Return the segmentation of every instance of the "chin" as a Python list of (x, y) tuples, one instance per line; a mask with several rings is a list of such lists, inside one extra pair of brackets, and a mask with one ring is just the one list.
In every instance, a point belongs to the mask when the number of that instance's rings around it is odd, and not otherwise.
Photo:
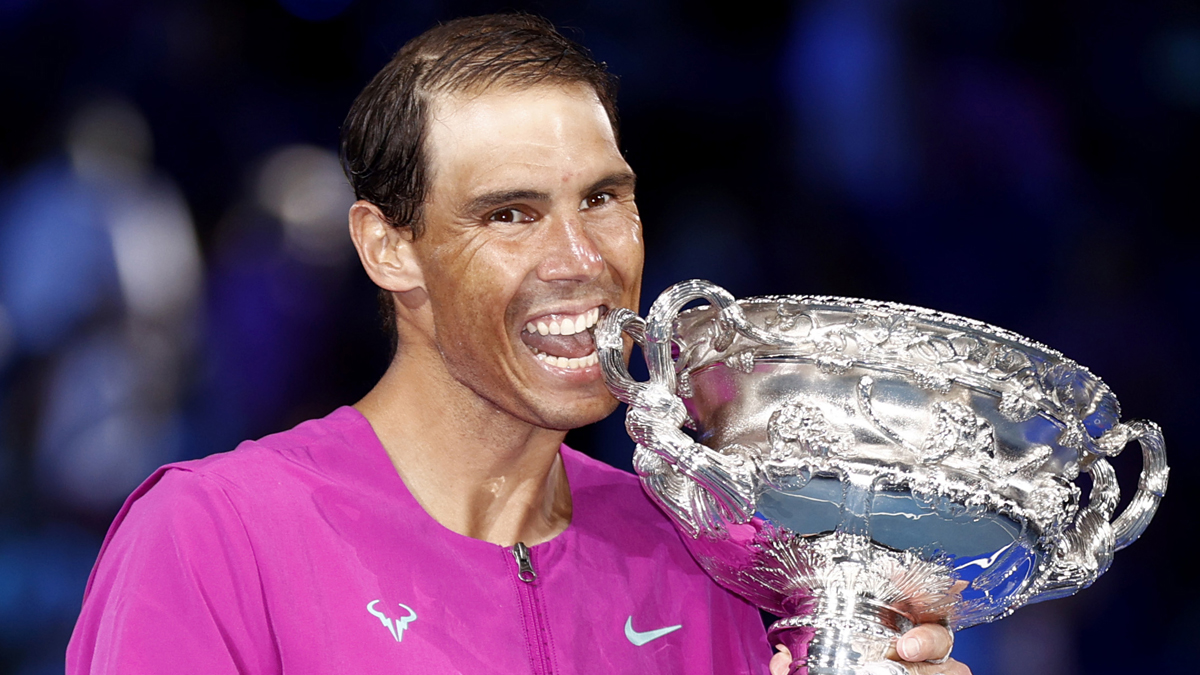
[(552, 409), (544, 410), (538, 416), (540, 420), (537, 424), (545, 428), (567, 431), (589, 425), (604, 419), (610, 415), (617, 407), (618, 403), (616, 399), (606, 394), (603, 400), (597, 400), (573, 406), (556, 406)]

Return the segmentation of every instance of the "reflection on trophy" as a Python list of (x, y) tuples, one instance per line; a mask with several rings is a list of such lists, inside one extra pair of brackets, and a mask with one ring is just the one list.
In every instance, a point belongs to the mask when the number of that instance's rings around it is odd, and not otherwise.
[[(679, 282), (659, 297), (644, 320), (627, 310), (612, 311), (596, 331), (601, 363), (611, 391), (629, 406), (626, 428), (638, 445), (634, 463), (648, 493), (673, 518), (695, 558), (718, 582), (780, 618), (769, 630), (771, 640), (789, 645), (796, 660), (791, 672), (813, 675), (860, 675), (867, 664), (880, 663), (895, 638), (916, 623), (939, 621), (956, 630), (1001, 618), (1026, 604), (1069, 595), (1089, 585), (1108, 568), (1114, 552), (1132, 543), (1145, 530), (1166, 488), (1168, 472), (1161, 432), (1153, 422), (1119, 422), (1119, 404), (1107, 386), (1088, 370), (1044, 345), (981, 322), (912, 306), (834, 297), (774, 296), (739, 300), (707, 281)], [(1136, 439), (1142, 448), (1143, 468), (1135, 497), (1114, 520), (1120, 490), (1108, 459)], [(635, 382), (625, 367), (625, 333), (641, 344), (650, 380)], [(1081, 472), (1091, 477), (1085, 500), (1075, 481)], [(711, 304), (680, 312), (697, 299)]]

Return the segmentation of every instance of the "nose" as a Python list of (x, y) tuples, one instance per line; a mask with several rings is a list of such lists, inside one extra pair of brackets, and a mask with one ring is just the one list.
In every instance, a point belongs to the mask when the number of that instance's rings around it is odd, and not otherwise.
[(591, 281), (598, 277), (604, 269), (605, 263), (598, 247), (578, 218), (569, 217), (551, 225), (542, 246), (545, 255), (538, 269), (539, 280), (546, 281), (570, 280), (577, 281)]

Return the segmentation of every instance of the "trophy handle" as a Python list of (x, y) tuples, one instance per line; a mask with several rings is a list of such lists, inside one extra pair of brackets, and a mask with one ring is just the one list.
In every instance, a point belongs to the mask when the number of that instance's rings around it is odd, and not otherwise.
[[(695, 300), (706, 299), (719, 309), (721, 323), (750, 338), (765, 344), (780, 345), (789, 342), (782, 336), (760, 329), (749, 322), (733, 296), (726, 290), (708, 281), (695, 279), (677, 283), (663, 292), (651, 307), (647, 320), (642, 319), (629, 309), (619, 308), (608, 312), (596, 330), (595, 337), (603, 370), (615, 397), (630, 405), (653, 384), (661, 386), (670, 392), (676, 391), (677, 379), (671, 347), (675, 320), (684, 306)], [(641, 383), (634, 380), (625, 365), (623, 333), (628, 333), (642, 348), (650, 374), (650, 383)]]
[[(696, 300), (707, 300), (720, 311), (718, 323), (730, 331), (734, 331), (762, 344), (780, 346), (790, 344), (789, 340), (782, 336), (756, 327), (747, 320), (741, 306), (737, 304), (734, 296), (720, 286), (705, 280), (693, 279), (677, 283), (665, 290), (654, 302), (647, 316), (644, 348), (651, 379), (668, 387), (670, 391), (675, 391), (676, 383), (675, 363), (671, 351), (671, 343), (675, 330), (675, 321), (683, 307)], [(717, 347), (716, 351), (721, 352), (728, 348), (728, 344)], [(727, 337), (732, 340), (731, 332)]]
[(609, 389), (617, 399), (627, 404), (631, 404), (646, 391), (648, 384), (635, 381), (626, 368), (623, 334), (628, 333), (645, 351), (645, 321), (627, 308), (618, 308), (607, 313), (595, 332), (595, 338), (602, 369), (605, 375)]
[(1143, 468), (1141, 472), (1136, 493), (1124, 510), (1112, 523), (1114, 531), (1114, 551), (1123, 549), (1140, 537), (1152, 519), (1160, 502), (1166, 491), (1169, 471), (1166, 461), (1165, 445), (1160, 427), (1153, 422), (1139, 420), (1117, 425), (1098, 440), (1100, 447), (1110, 449), (1109, 456), (1117, 455), (1130, 441), (1137, 441), (1142, 449)]
[[(671, 348), (676, 318), (684, 306), (695, 300), (706, 299), (721, 311), (720, 324), (763, 343), (780, 344), (782, 339), (749, 323), (732, 295), (719, 286), (703, 280), (688, 280), (674, 285), (662, 293), (652, 306), (645, 322), (626, 308), (610, 311), (595, 333), (602, 367), (614, 395), (630, 406), (625, 426), (636, 443), (651, 450), (703, 488), (704, 499), (687, 499), (689, 516), (706, 527), (720, 526), (716, 511), (732, 522), (746, 522), (754, 511), (755, 465), (738, 456), (723, 454), (694, 441), (681, 430), (688, 417), (682, 402), (676, 395), (677, 377)], [(649, 371), (649, 382), (637, 382), (630, 375), (624, 363), (624, 332), (630, 333), (642, 348)]]
[[(1068, 596), (1089, 585), (1108, 568), (1116, 551), (1124, 548), (1137, 539), (1149, 524), (1166, 489), (1168, 470), (1162, 433), (1156, 424), (1144, 420), (1118, 424), (1096, 441), (1102, 457), (1096, 458), (1085, 468), (1093, 480), (1088, 506), (1079, 512), (1071, 526), (1064, 534), (1063, 544), (1056, 553), (1044, 579), (1030, 599), (1030, 603)], [(1118, 517), (1112, 519), (1120, 495), (1115, 471), (1105, 457), (1117, 456), (1129, 442), (1138, 440), (1143, 452), (1143, 466), (1136, 495)]]

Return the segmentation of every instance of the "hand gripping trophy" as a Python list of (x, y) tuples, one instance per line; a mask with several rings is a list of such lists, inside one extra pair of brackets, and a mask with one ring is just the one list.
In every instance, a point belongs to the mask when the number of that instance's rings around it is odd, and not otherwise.
[[(1119, 403), (1105, 384), (1086, 369), (1043, 345), (981, 322), (912, 306), (836, 297), (774, 296), (735, 300), (727, 291), (706, 281), (692, 280), (673, 285), (656, 300), (645, 321), (626, 309), (610, 312), (596, 332), (601, 364), (611, 391), (628, 405), (627, 430), (638, 445), (633, 463), (649, 495), (672, 517), (695, 558), (718, 582), (780, 618), (769, 630), (771, 640), (788, 645), (796, 659), (790, 672), (812, 675), (861, 675), (868, 664), (880, 664), (895, 637), (916, 623), (940, 621), (955, 630), (1001, 618), (1026, 604), (1067, 596), (1093, 583), (1108, 567), (1114, 554), (1143, 533), (1166, 489), (1168, 471), (1161, 431), (1150, 421), (1119, 422)], [(1114, 520), (1120, 490), (1108, 459), (1136, 439), (1142, 448), (1143, 468), (1135, 497)], [(625, 366), (625, 332), (640, 344), (648, 365), (649, 381), (633, 381)], [(1075, 480), (1081, 472), (1090, 475), (1090, 492), (1083, 503)], [(711, 304), (680, 313), (684, 306), (701, 298)]]

